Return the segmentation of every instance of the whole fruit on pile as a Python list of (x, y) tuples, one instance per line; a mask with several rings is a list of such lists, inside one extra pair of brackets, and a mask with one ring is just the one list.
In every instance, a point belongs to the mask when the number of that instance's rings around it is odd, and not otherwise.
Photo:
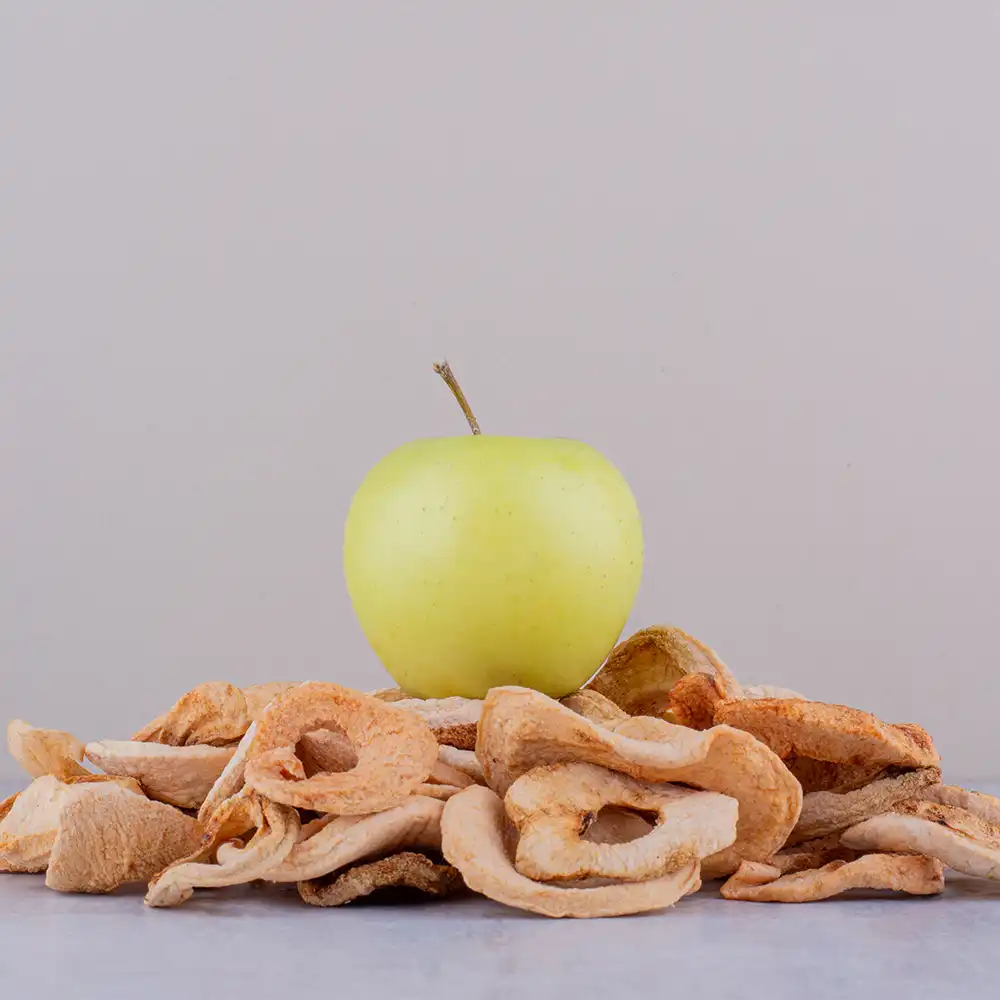
[(367, 474), (352, 502), (345, 527), (344, 564), (347, 586), (362, 630), (389, 673), (406, 692), (418, 697), (483, 697), (491, 687), (510, 684), (527, 686), (557, 697), (578, 689), (600, 666), (620, 634), (634, 602), (641, 575), (643, 547), (641, 521), (632, 492), (619, 471), (596, 449), (575, 440), (483, 436), (447, 364), (437, 366), (468, 417), (473, 435), (412, 441), (387, 455)]

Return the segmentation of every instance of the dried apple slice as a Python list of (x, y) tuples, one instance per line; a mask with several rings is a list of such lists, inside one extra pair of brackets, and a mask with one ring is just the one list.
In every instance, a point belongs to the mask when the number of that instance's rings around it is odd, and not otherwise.
[[(259, 718), (257, 733), (248, 750), (244, 778), (247, 784), (272, 800), (300, 808), (340, 814), (367, 814), (398, 805), (428, 778), (438, 756), (437, 742), (426, 724), (413, 713), (332, 683), (308, 682), (290, 689), (272, 703)], [(329, 727), (346, 735), (357, 756), (357, 765), (347, 772), (322, 772), (306, 777), (302, 763), (294, 755), (294, 749), (304, 734)]]
[(719, 705), (715, 715), (715, 724), (724, 724), (750, 733), (766, 744), (782, 758), (799, 757), (850, 764), (860, 762), (875, 765), (916, 768), (940, 765), (940, 759), (928, 734), (920, 727), (913, 724), (887, 724), (868, 713), (850, 707), (819, 702), (778, 699), (727, 701)]
[(297, 843), (284, 860), (265, 875), (267, 880), (278, 882), (296, 882), (316, 879), (362, 859), (406, 849), (439, 849), (441, 844), (441, 818), (444, 808), (444, 802), (429, 797), (413, 795), (400, 805), (369, 816), (339, 816), (325, 823), (308, 838)]
[(217, 747), (205, 745), (175, 746), (167, 744), (107, 740), (93, 742), (86, 745), (86, 757), (107, 774), (135, 777), (150, 798), (184, 809), (198, 809), (209, 792), (235, 753), (235, 747)]
[(465, 888), (460, 873), (450, 865), (436, 863), (424, 854), (406, 851), (373, 861), (356, 865), (339, 874), (330, 882), (314, 881), (300, 881), (297, 887), (301, 898), (308, 904), (321, 907), (340, 906), (384, 889), (407, 889), (416, 890), (430, 897), (441, 897), (454, 894)]
[[(575, 762), (550, 765), (531, 770), (512, 783), (504, 799), (506, 812), (520, 833), (514, 865), (520, 873), (536, 881), (565, 881), (594, 878), (640, 881), (669, 873), (731, 846), (736, 837), (738, 801), (725, 795), (666, 784), (649, 784), (593, 764)], [(646, 813), (655, 824), (642, 836), (622, 842), (594, 842), (586, 837), (587, 830), (607, 806)]]
[(843, 793), (821, 791), (804, 794), (800, 818), (788, 841), (789, 846), (844, 830), (872, 816), (891, 811), (893, 807), (925, 791), (940, 780), (940, 768), (929, 767), (885, 776), (859, 789)]
[(670, 692), (676, 682), (691, 673), (705, 673), (717, 678), (725, 697), (740, 697), (741, 687), (729, 670), (713, 650), (679, 628), (668, 626), (654, 626), (639, 631), (615, 647), (602, 668), (586, 686), (585, 690), (594, 690), (604, 695), (630, 715), (647, 715), (677, 721), (670, 717)]
[(146, 906), (163, 907), (177, 905), (190, 898), (195, 888), (220, 887), (246, 883), (265, 876), (269, 870), (281, 863), (295, 845), (300, 826), (299, 814), (292, 808), (249, 794), (247, 801), (255, 833), (246, 845), (235, 846), (223, 856), (220, 850), (220, 864), (211, 864), (185, 859), (170, 866), (151, 881), (145, 900)]
[(63, 731), (37, 728), (20, 719), (14, 719), (7, 727), (7, 742), (10, 753), (27, 773), (34, 778), (50, 775), (60, 779), (90, 774), (80, 763), (84, 755), (84, 744), (71, 734)]
[[(447, 861), (460, 871), (465, 882), (472, 890), (506, 905), (552, 917), (596, 917), (626, 915), (670, 907), (685, 895), (697, 891), (700, 885), (697, 863), (691, 863), (670, 874), (644, 881), (583, 888), (535, 882), (516, 871), (511, 855), (516, 847), (516, 832), (509, 823), (501, 799), (489, 789), (481, 786), (471, 786), (449, 800), (445, 807), (442, 825), (442, 851)], [(515, 845), (509, 853), (508, 844)]]
[(537, 765), (574, 761), (597, 764), (647, 782), (676, 782), (737, 798), (740, 811), (736, 843), (705, 861), (702, 876), (708, 878), (734, 872), (742, 859), (765, 861), (783, 846), (799, 816), (802, 789), (778, 757), (752, 735), (721, 725), (702, 733), (650, 717), (632, 717), (611, 730), (595, 725), (546, 696), (522, 687), (494, 688), (486, 698), (476, 749), (489, 787), (503, 795), (515, 779)]
[(161, 743), (176, 746), (203, 744), (220, 746), (239, 741), (251, 723), (243, 691), (227, 682), (206, 682), (185, 693), (167, 713), (155, 719), (132, 736), (133, 741)]
[(197, 822), (175, 808), (149, 799), (110, 782), (87, 784), (68, 797), (59, 812), (58, 827), (47, 868), (46, 887), (65, 892), (106, 893), (125, 883), (146, 880), (194, 849), (200, 839)]
[(1000, 879), (1000, 827), (962, 808), (926, 801), (912, 801), (898, 805), (890, 812), (876, 816), (846, 830), (840, 838), (845, 846), (858, 850), (914, 853), (935, 858), (954, 870), (980, 878)]
[(869, 854), (851, 861), (835, 860), (818, 869), (782, 875), (780, 869), (765, 864), (744, 862), (736, 873), (722, 886), (721, 893), (726, 899), (760, 902), (802, 903), (821, 900), (858, 888), (889, 890), (918, 895), (929, 895), (941, 893), (945, 887), (941, 863), (929, 857), (883, 854)]

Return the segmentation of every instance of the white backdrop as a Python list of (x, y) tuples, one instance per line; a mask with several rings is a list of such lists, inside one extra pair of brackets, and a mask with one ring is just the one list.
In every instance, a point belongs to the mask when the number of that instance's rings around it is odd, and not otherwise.
[(995, 3), (456, 3), (9, 3), (0, 6), (0, 715), (73, 730), (84, 739), (127, 735), (197, 681), (327, 678), (368, 688), (386, 680), (354, 621), (340, 573), (341, 530), (353, 489), (378, 457), (410, 437), (464, 432), (461, 416), (429, 365), (447, 354), (488, 432), (579, 437), (607, 452), (631, 482), (646, 522), (646, 575), (630, 626), (676, 622), (715, 646), (738, 674), (928, 726), (956, 777), (997, 774), (995, 608), (998, 590), (1000, 283), (999, 11)]

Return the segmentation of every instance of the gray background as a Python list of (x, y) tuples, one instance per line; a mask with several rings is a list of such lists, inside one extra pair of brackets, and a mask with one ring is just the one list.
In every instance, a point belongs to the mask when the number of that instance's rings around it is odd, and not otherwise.
[(0, 11), (0, 711), (90, 738), (124, 736), (202, 679), (328, 678), (368, 688), (386, 679), (354, 622), (340, 572), (341, 529), (353, 489), (377, 458), (412, 436), (463, 433), (461, 416), (429, 367), (442, 354), (454, 363), (487, 432), (580, 437), (608, 453), (631, 482), (646, 522), (646, 573), (630, 626), (676, 622), (713, 644), (739, 674), (928, 726), (954, 775), (996, 774), (996, 680), (998, 346), (1000, 9), (995, 3), (420, 3), (5, 3)]

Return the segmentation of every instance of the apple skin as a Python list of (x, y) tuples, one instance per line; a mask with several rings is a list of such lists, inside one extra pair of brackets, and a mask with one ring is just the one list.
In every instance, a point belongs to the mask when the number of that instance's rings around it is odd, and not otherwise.
[(384, 666), (403, 690), (416, 697), (483, 697), (491, 687), (509, 684), (527, 686), (558, 698), (579, 688), (601, 665), (623, 629), (638, 590), (643, 560), (642, 522), (631, 490), (619, 471), (596, 449), (575, 440), (472, 435), (411, 441), (386, 456), (366, 475), (353, 500), (346, 520), (343, 556), (347, 587), (361, 627)]

